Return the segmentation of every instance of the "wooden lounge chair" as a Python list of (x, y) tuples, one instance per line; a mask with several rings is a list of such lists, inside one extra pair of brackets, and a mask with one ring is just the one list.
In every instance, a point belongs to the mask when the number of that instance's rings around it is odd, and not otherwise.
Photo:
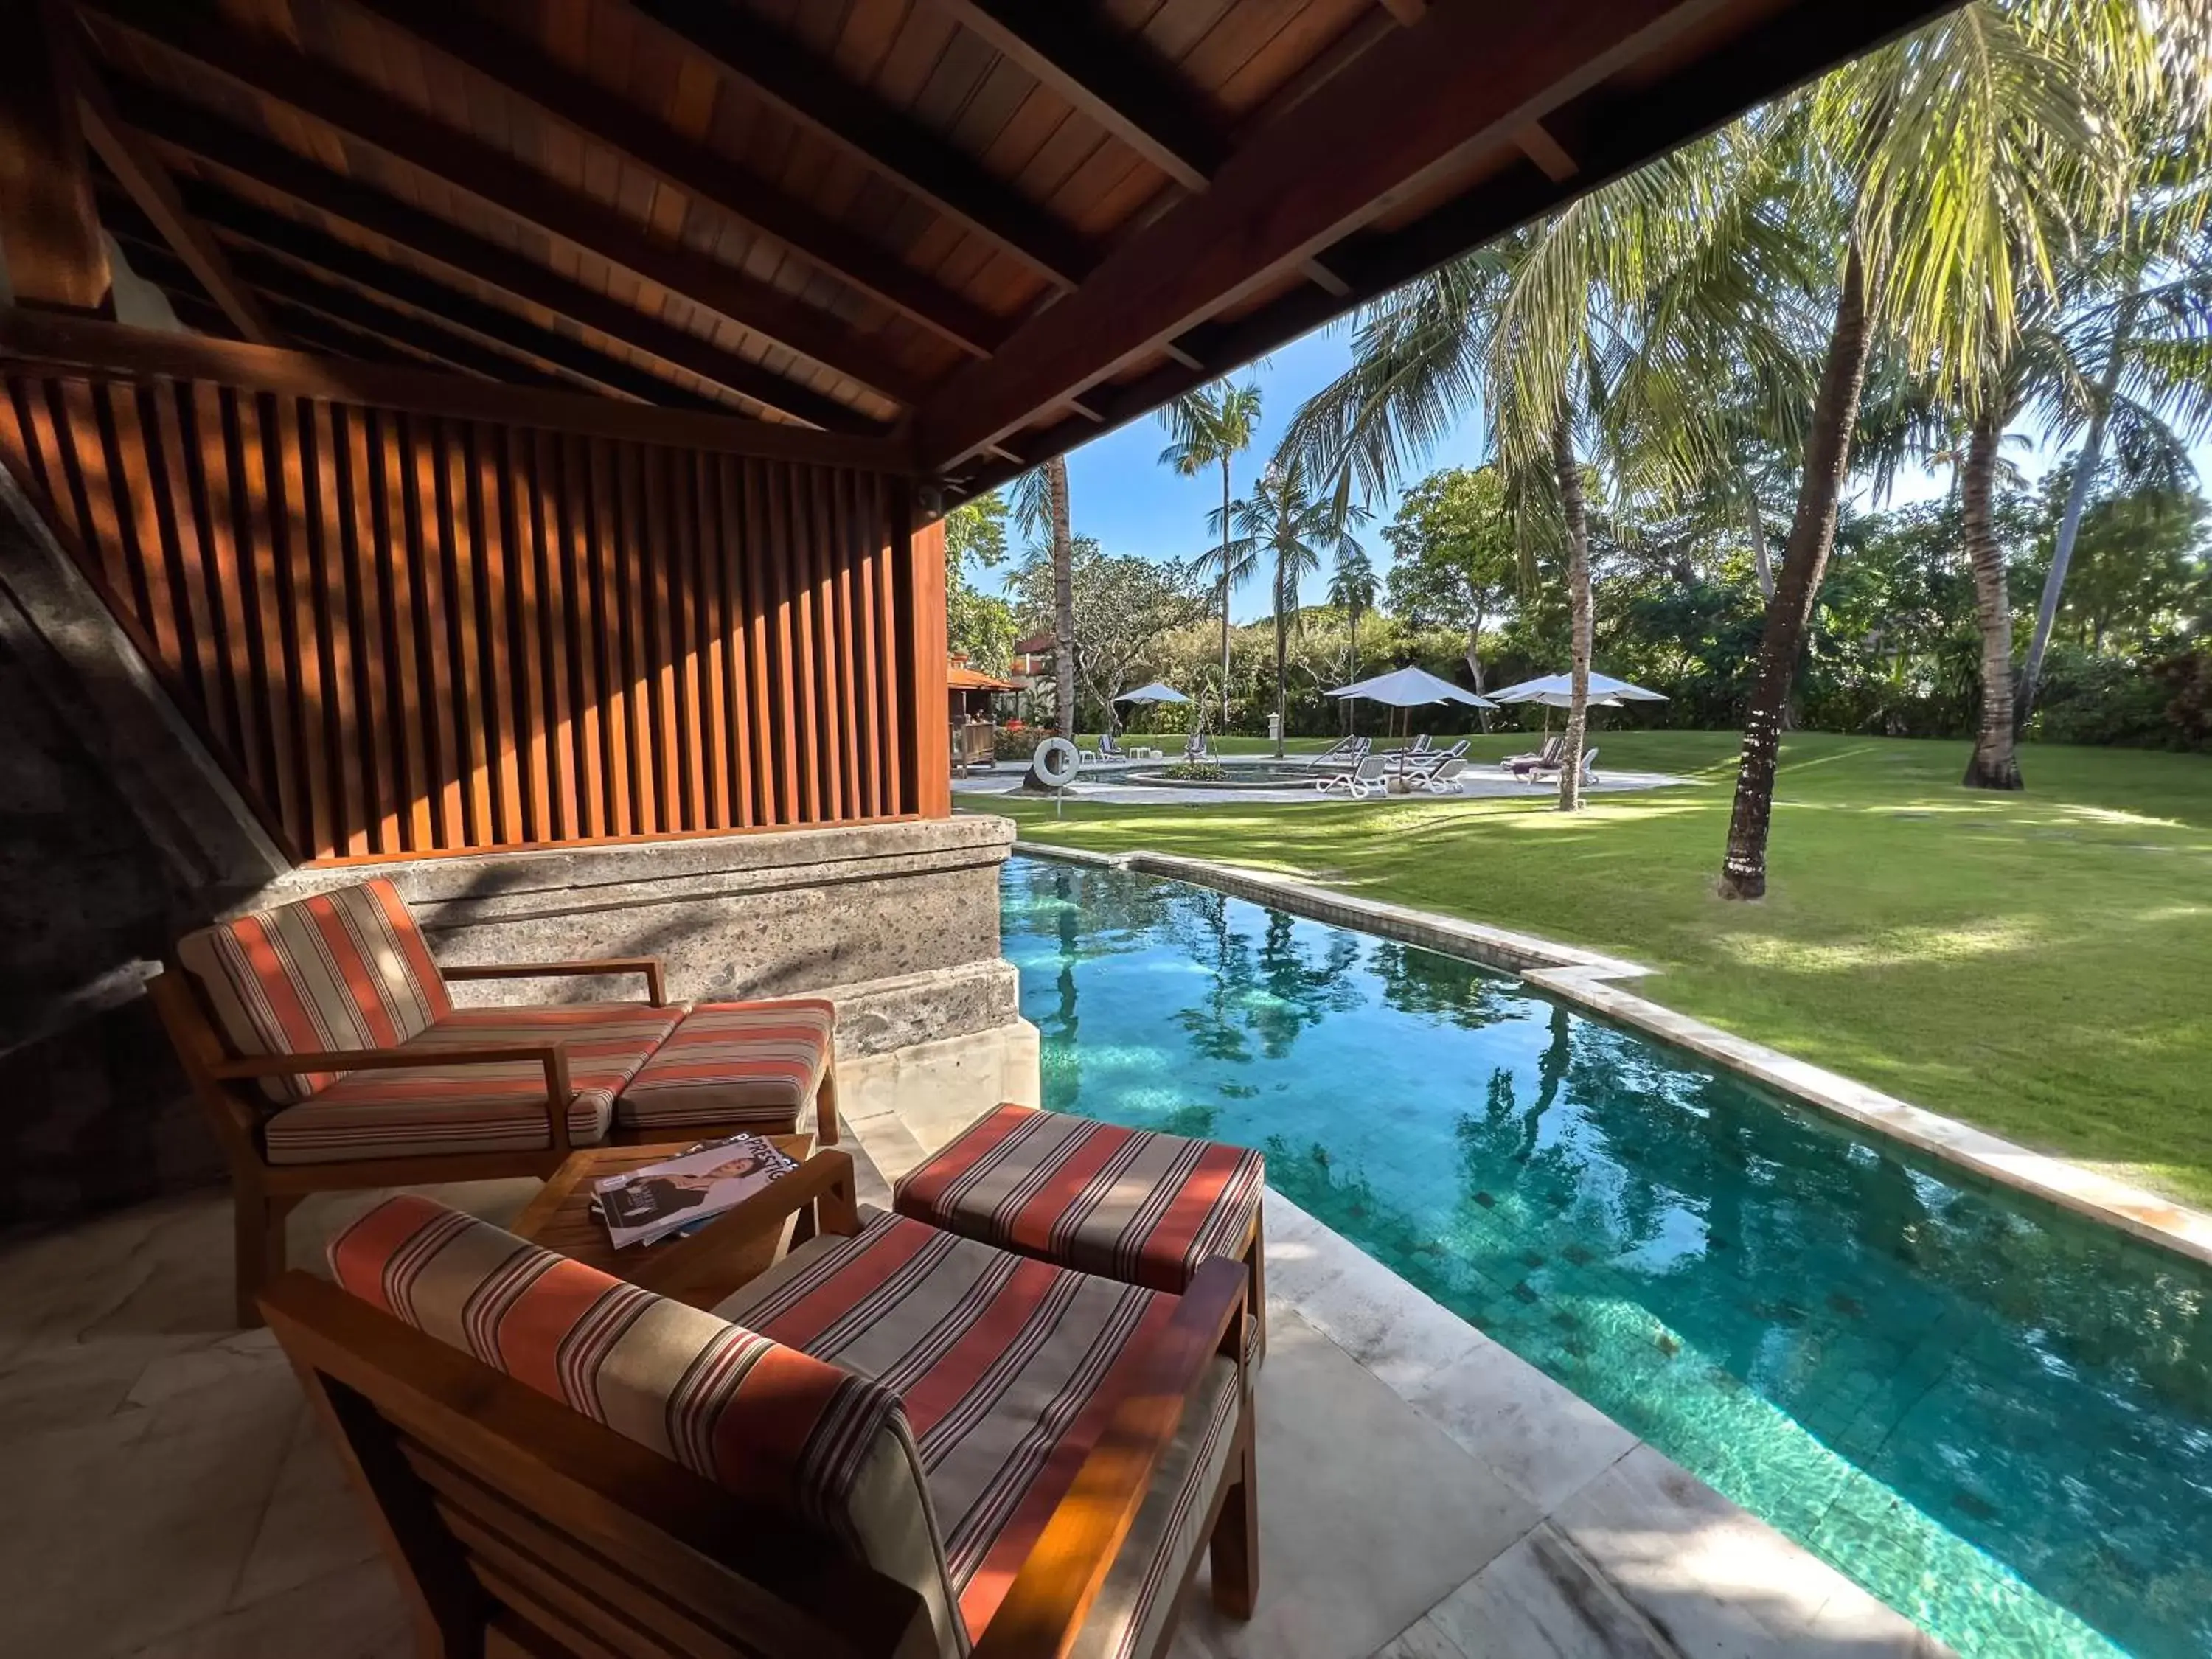
[[(255, 1293), (285, 1266), (286, 1217), (308, 1193), (552, 1173), (575, 1147), (609, 1141), (649, 1144), (791, 1130), (811, 1097), (821, 1141), (836, 1140), (833, 1004), (817, 998), (691, 1006), (667, 1001), (659, 957), (441, 967), (392, 884), (380, 878), (258, 912), (189, 935), (148, 991), (230, 1168), (234, 1198), (238, 1315), (243, 1325), (258, 1323)], [(646, 1001), (456, 1008), (448, 981), (620, 974), (643, 978)]]
[[(333, 1282), (293, 1272), (267, 1291), (264, 1310), (354, 1486), (372, 1508), (379, 1541), (410, 1607), (421, 1653), (510, 1656), (654, 1654), (1048, 1659), (1075, 1654), (1162, 1655), (1201, 1553), (1211, 1553), (1212, 1599), (1231, 1618), (1249, 1618), (1256, 1590), (1258, 1546), (1251, 1382), (1243, 1360), (1246, 1275), (1225, 1259), (1208, 1262), (1180, 1297), (1014, 1259), (902, 1217), (816, 1210), (811, 1240), (712, 1312), (668, 1300), (415, 1195), (374, 1209), (331, 1244)], [(1008, 1350), (997, 1322), (1023, 1316), (1026, 1341)], [(836, 1313), (866, 1304), (866, 1322)]]

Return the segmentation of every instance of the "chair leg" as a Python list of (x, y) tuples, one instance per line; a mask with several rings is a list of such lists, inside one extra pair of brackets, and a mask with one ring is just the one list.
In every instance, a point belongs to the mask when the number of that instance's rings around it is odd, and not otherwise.
[(242, 1328), (258, 1328), (264, 1322), (257, 1301), (260, 1291), (287, 1268), (286, 1218), (297, 1202), (295, 1199), (271, 1199), (257, 1188), (240, 1185), (234, 1193), (234, 1226), (237, 1317)]
[(1214, 1605), (1224, 1616), (1241, 1620), (1250, 1620), (1255, 1608), (1259, 1581), (1259, 1547), (1255, 1437), (1250, 1403), (1247, 1401), (1232, 1484), (1225, 1494), (1210, 1540), (1211, 1584)]
[(835, 1072), (833, 1064), (826, 1067), (816, 1095), (817, 1124), (815, 1133), (817, 1146), (835, 1146), (840, 1139), (836, 1109), (837, 1100)]

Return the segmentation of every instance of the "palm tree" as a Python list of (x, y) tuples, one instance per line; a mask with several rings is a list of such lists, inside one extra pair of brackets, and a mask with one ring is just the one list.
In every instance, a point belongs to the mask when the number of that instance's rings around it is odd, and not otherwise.
[(1073, 740), (1076, 710), (1075, 629), (1073, 582), (1073, 544), (1068, 482), (1065, 458), (1055, 457), (1022, 476), (1014, 487), (1013, 510), (1018, 522), (1036, 538), (1049, 538), (1054, 582), (1054, 669), (1056, 732), (1060, 737)]
[[(2185, 447), (2212, 429), (2212, 249), (2206, 231), (2212, 215), (2212, 138), (2200, 119), (2192, 141), (2147, 146), (2146, 171), (2120, 235), (2081, 262), (2071, 311), (2058, 335), (2061, 392), (2050, 424), (2062, 441), (2083, 434), (2015, 699), (2015, 730), (2024, 728), (2030, 714), (2084, 511), (2102, 466), (2108, 434), (2133, 477), (2179, 481), (2187, 467)], [(2173, 132), (2188, 133), (2185, 113), (2171, 124)]]
[(1265, 470), (1249, 499), (1234, 502), (1224, 517), (1238, 532), (1233, 542), (1225, 537), (1224, 546), (1249, 548), (1253, 558), (1272, 557), (1275, 647), (1276, 757), (1283, 756), (1286, 719), (1287, 631), (1300, 611), (1299, 591), (1303, 579), (1320, 573), (1324, 548), (1332, 549), (1340, 566), (1346, 553), (1364, 556), (1349, 526), (1367, 518), (1364, 508), (1312, 495), (1297, 459), (1279, 458)]
[(1470, 410), (1481, 409), (1529, 567), (1540, 548), (1563, 555), (1573, 616), (1572, 696), (1563, 754), (1562, 810), (1577, 810), (1592, 631), (1584, 448), (1607, 459), (1610, 488), (1621, 495), (1677, 493), (1716, 465), (1723, 448), (1717, 389), (1793, 356), (1784, 336), (1794, 314), (1775, 271), (1796, 271), (1801, 238), (1790, 220), (1769, 211), (1777, 149), (1756, 126), (1746, 125), (1680, 149), (1637, 173), (1596, 190), (1539, 224), (1454, 262), (1367, 309), (1356, 327), (1353, 366), (1300, 410), (1285, 444), (1316, 477), (1337, 477), (1370, 500), (1389, 489)]
[[(1158, 414), (1174, 440), (1161, 453), (1158, 460), (1183, 477), (1195, 477), (1217, 464), (1221, 472), (1222, 507), (1213, 517), (1223, 538), (1220, 547), (1195, 562), (1200, 571), (1212, 573), (1218, 580), (1221, 623), (1220, 728), (1225, 732), (1229, 724), (1230, 605), (1232, 589), (1252, 573), (1256, 561), (1249, 557), (1240, 562), (1230, 550), (1231, 465), (1234, 457), (1249, 446), (1261, 422), (1261, 394), (1257, 384), (1233, 386), (1224, 380), (1181, 395)], [(1203, 729), (1203, 705), (1199, 710), (1200, 727)]]
[[(1724, 898), (1757, 899), (1765, 894), (1767, 838), (1783, 718), (1832, 541), (1870, 354), (1878, 337), (1895, 343), (1908, 361), (1931, 365), (1938, 387), (1986, 426), (1988, 374), (2018, 328), (2017, 301), (2063, 252), (2051, 239), (2060, 230), (2092, 229), (2113, 216), (2128, 165), (2126, 135), (2171, 67), (2187, 61), (2204, 25), (2182, 0), (2017, 0), (2003, 6), (1978, 0), (1829, 76), (1790, 107), (1807, 138), (1799, 212), (1838, 218), (1842, 252), (1823, 370), (1811, 410), (1797, 507), (1763, 633), (1719, 891)], [(2158, 38), (2164, 32), (2184, 45), (2170, 64)], [(1977, 594), (1985, 613), (1993, 594)]]
[[(1347, 540), (1339, 547), (1328, 591), (1330, 603), (1346, 612), (1350, 633), (1349, 681), (1358, 679), (1358, 629), (1362, 616), (1375, 607), (1379, 586), (1370, 558), (1357, 543)], [(1345, 730), (1349, 733), (1353, 725), (1355, 699), (1344, 699)]]

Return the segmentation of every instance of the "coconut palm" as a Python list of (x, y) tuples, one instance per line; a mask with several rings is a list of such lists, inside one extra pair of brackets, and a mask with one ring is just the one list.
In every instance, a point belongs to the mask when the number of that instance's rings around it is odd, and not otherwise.
[(1299, 589), (1305, 578), (1319, 574), (1326, 550), (1341, 564), (1347, 554), (1365, 557), (1351, 530), (1368, 516), (1364, 508), (1330, 496), (1316, 497), (1296, 457), (1279, 458), (1265, 470), (1249, 498), (1233, 502), (1224, 513), (1214, 515), (1237, 532), (1233, 538), (1224, 537), (1224, 547), (1248, 548), (1254, 561), (1272, 560), (1275, 650), (1276, 757), (1285, 753), (1288, 630), (1300, 611)]
[(1771, 380), (1796, 355), (1787, 337), (1798, 315), (1783, 280), (1802, 262), (1802, 240), (1791, 220), (1774, 211), (1776, 145), (1759, 124), (1749, 123), (1691, 145), (1581, 198), (1543, 222), (1454, 262), (1366, 310), (1356, 325), (1352, 367), (1301, 409), (1285, 445), (1312, 471), (1370, 499), (1388, 490), (1469, 411), (1480, 408), (1528, 562), (1545, 549), (1563, 556), (1572, 613), (1571, 702), (1564, 745), (1561, 809), (1577, 809), (1592, 631), (1586, 476), (1589, 455), (1604, 460), (1603, 484), (1621, 497), (1677, 493), (1710, 473), (1726, 456), (1717, 387)]
[[(1996, 371), (2020, 329), (2020, 305), (2063, 259), (2066, 236), (2098, 234), (2117, 222), (2130, 168), (2129, 138), (2180, 76), (2203, 73), (2204, 21), (2189, 0), (1978, 0), (1832, 74), (1791, 105), (1807, 137), (1801, 212), (1838, 219), (1841, 251), (1823, 369), (1811, 409), (1797, 506), (1763, 632), (1719, 890), (1723, 897), (1756, 899), (1765, 892), (1767, 837), (1783, 718), (1832, 537), (1869, 356), (1879, 338), (1931, 373), (1937, 391), (1986, 428)], [(1996, 442), (1984, 432), (1971, 468), (1996, 462)], [(1993, 603), (1985, 557), (1977, 563), (1984, 613)]]
[(1020, 477), (1014, 488), (1013, 510), (1017, 521), (1036, 539), (1048, 539), (1054, 580), (1054, 657), (1055, 722), (1058, 736), (1073, 740), (1076, 708), (1075, 630), (1073, 571), (1073, 543), (1068, 480), (1065, 457), (1056, 457)]
[[(1174, 439), (1158, 459), (1183, 477), (1195, 477), (1216, 465), (1220, 468), (1223, 507), (1212, 516), (1223, 540), (1219, 547), (1194, 562), (1218, 580), (1221, 620), (1220, 726), (1224, 732), (1228, 726), (1230, 664), (1230, 606), (1232, 590), (1256, 568), (1256, 556), (1238, 560), (1230, 553), (1231, 461), (1251, 444), (1261, 421), (1261, 393), (1255, 383), (1236, 387), (1224, 380), (1182, 394), (1159, 412), (1158, 418)], [(1203, 730), (1203, 705), (1198, 710), (1200, 729)]]
[[(1370, 556), (1357, 543), (1347, 540), (1339, 546), (1328, 590), (1330, 603), (1346, 613), (1349, 626), (1350, 657), (1347, 681), (1358, 679), (1358, 631), (1361, 617), (1374, 609), (1378, 594), (1378, 581)], [(1352, 699), (1344, 699), (1345, 728), (1349, 732), (1353, 717)]]
[[(2071, 287), (2073, 304), (2059, 328), (2049, 422), (2059, 443), (2081, 438), (2028, 651), (2018, 679), (2014, 728), (2023, 728), (2030, 714), (2085, 507), (2103, 465), (2109, 437), (2130, 481), (2179, 483), (2189, 469), (2185, 447), (2212, 429), (2212, 137), (2201, 120), (2191, 136), (2145, 146), (2145, 170), (2121, 233), (2081, 260)], [(2190, 133), (2185, 111), (2171, 124), (2176, 135)]]

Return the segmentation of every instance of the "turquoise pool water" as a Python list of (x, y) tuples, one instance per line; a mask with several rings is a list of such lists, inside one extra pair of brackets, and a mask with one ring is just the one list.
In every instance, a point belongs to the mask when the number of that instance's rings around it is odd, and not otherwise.
[(1005, 951), (1020, 969), (1024, 1012), (1043, 1032), (1045, 1103), (1056, 1109), (1265, 1148), (1273, 1187), (1966, 1655), (2212, 1655), (2212, 1272), (1771, 1098), (1679, 1051), (1571, 1012), (1521, 983), (1437, 955), (1304, 921), (1183, 884), (1018, 858), (1003, 882)]

